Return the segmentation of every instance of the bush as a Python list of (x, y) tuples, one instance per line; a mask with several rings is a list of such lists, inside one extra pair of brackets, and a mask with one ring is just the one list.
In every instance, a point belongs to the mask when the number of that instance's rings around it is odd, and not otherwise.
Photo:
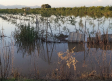
[(43, 8), (50, 8), (52, 7), (48, 4), (44, 4), (40, 7)]

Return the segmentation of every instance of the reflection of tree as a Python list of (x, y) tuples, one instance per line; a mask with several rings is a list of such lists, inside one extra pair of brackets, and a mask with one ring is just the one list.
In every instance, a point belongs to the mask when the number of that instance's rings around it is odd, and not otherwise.
[(65, 26), (64, 25), (63, 30), (66, 34), (66, 36), (68, 32), (69, 34), (69, 29)]
[(74, 17), (70, 16), (70, 20), (69, 20), (71, 25), (74, 25), (75, 27), (75, 31), (76, 29), (76, 22), (77, 22), (75, 17), (73, 16)]
[(55, 29), (56, 31), (58, 26), (59, 28), (59, 35), (61, 33), (60, 26), (61, 28), (61, 23), (59, 23), (60, 19), (60, 16), (56, 16), (56, 19), (54, 20), (55, 24)]
[(82, 18), (81, 18), (78, 24), (79, 24), (79, 31), (83, 33), (82, 28), (83, 30), (84, 26)]
[(79, 27), (83, 27), (82, 28), (85, 26), (83, 24), (83, 20), (81, 18), (79, 22)]
[(72, 25), (76, 25), (76, 18), (74, 16), (70, 16), (70, 20), (69, 20)]
[(89, 33), (93, 35), (95, 34), (94, 26), (95, 28), (94, 18), (90, 20), (89, 19), (89, 24), (93, 29), (94, 30)]
[(63, 25), (66, 21), (65, 20), (65, 18), (66, 17), (62, 16), (61, 15), (60, 20), (62, 23)]
[(109, 19), (109, 24), (108, 28), (112, 30), (112, 24), (111, 20), (112, 18)]
[[(98, 21), (98, 31), (100, 27), (100, 25), (102, 28), (105, 28), (103, 26), (105, 22), (105, 18), (103, 19), (103, 18), (98, 18), (97, 22)], [(102, 25), (102, 26), (101, 26)]]
[(54, 53), (54, 49), (55, 43), (42, 43), (40, 47), (41, 47), (39, 52), (39, 56), (46, 62), (48, 62), (49, 65), (51, 62), (52, 54)]

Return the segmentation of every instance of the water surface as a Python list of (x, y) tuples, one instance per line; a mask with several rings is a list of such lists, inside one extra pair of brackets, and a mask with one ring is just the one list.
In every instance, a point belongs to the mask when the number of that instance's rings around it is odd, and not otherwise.
[[(19, 26), (24, 25), (28, 26), (30, 23), (30, 27), (34, 27), (35, 31), (39, 31), (41, 37), (42, 33), (41, 32), (44, 31), (43, 36), (46, 36), (46, 28), (48, 27), (49, 38), (53, 35), (61, 35), (59, 34), (69, 35), (70, 32), (74, 32), (78, 31), (83, 34), (85, 33), (87, 38), (90, 35), (94, 37), (95, 36), (97, 31), (100, 30), (102, 35), (108, 31), (108, 34), (112, 34), (112, 19), (103, 17), (101, 18), (92, 18), (88, 16), (84, 17), (80, 17), (68, 16), (67, 17), (63, 16), (62, 17), (58, 16), (53, 16), (46, 18), (39, 15), (37, 15), (38, 23), (36, 26), (36, 16), (34, 15), (29, 15), (25, 16), (15, 15), (7, 14), (9, 15), (1, 15), (6, 17), (9, 18), (5, 20), (2, 18), (0, 18), (0, 23), (1, 35), (3, 34), (7, 37), (1, 37), (0, 40), (0, 66), (1, 70), (0, 72), (1, 76), (8, 77), (12, 76), (16, 73), (23, 77), (36, 78), (44, 78), (51, 77), (53, 73), (59, 73), (57, 74), (61, 76), (62, 73), (66, 74), (62, 76), (63, 77), (66, 75), (72, 75), (78, 77), (82, 74), (86, 72), (90, 73), (95, 70), (96, 74), (106, 73), (112, 74), (111, 73), (111, 69), (112, 61), (111, 63), (112, 46), (111, 44), (105, 45), (90, 45), (87, 43), (70, 43), (66, 42), (56, 43), (48, 43), (42, 42), (37, 40), (30, 44), (24, 44), (20, 42), (18, 43), (16, 39), (14, 37), (15, 30), (19, 30)], [(14, 17), (18, 17), (16, 18), (12, 18)], [(13, 17), (9, 17), (12, 16), (14, 16)], [(46, 22), (48, 21), (49, 23)]]

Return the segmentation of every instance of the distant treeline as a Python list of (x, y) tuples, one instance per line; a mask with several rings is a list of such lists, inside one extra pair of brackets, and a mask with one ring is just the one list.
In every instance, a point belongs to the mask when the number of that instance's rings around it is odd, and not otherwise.
[(0, 9), (0, 13), (4, 13), (15, 14), (19, 13), (24, 14), (22, 13), (30, 14), (34, 13), (32, 14), (41, 14), (43, 16), (48, 17), (52, 15), (61, 15), (66, 16), (70, 15), (79, 16), (84, 17), (82, 16), (88, 15), (92, 17), (102, 17), (103, 16), (108, 17), (112, 17), (112, 6), (105, 6), (107, 7), (100, 6), (96, 6), (88, 7), (82, 6), (84, 7), (76, 7), (72, 8), (68, 7), (68, 8), (63, 7), (59, 8), (37, 8), (24, 11), (24, 9)]

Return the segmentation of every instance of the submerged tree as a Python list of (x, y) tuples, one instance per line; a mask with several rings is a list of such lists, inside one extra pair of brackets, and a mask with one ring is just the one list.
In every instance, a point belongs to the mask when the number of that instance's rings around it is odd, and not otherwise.
[(44, 4), (40, 7), (43, 8), (50, 8), (52, 7), (48, 4)]

